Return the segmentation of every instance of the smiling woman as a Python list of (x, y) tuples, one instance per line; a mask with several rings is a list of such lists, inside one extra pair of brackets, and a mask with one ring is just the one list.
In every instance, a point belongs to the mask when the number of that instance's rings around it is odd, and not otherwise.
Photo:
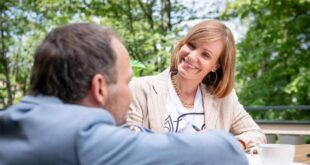
[(168, 69), (159, 75), (139, 78), (131, 82), (131, 86), (133, 94), (133, 101), (130, 107), (128, 118), (128, 122), (146, 127), (156, 132), (181, 132), (186, 133), (201, 130), (220, 129), (231, 132), (239, 141), (244, 150), (266, 142), (265, 136), (261, 130), (239, 102), (235, 90), (233, 89), (235, 78), (235, 62), (236, 54), (234, 38), (229, 28), (220, 22), (213, 20), (201, 22), (191, 28), (186, 36), (177, 43), (172, 56), (170, 69)]

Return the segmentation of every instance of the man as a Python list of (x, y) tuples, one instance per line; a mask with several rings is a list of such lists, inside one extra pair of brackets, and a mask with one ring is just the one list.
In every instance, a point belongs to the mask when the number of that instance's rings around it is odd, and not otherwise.
[(126, 49), (114, 33), (107, 29), (97, 25), (96, 24), (73, 24), (57, 28), (50, 32), (35, 52), (29, 92), (19, 103), (0, 113), (0, 164), (12, 165), (19, 164), (43, 165), (51, 164), (55, 165), (68, 164), (165, 164), (247, 164), (247, 159), (236, 141), (231, 135), (218, 131), (193, 134), (155, 134), (147, 132), (136, 133), (116, 126), (124, 123), (131, 100), (131, 95), (128, 85), (132, 75), (132, 71), (129, 65), (129, 56)]

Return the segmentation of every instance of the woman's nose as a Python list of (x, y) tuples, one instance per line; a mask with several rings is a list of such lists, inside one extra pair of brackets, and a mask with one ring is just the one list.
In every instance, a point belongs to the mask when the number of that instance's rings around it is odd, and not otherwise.
[(197, 51), (193, 50), (189, 51), (191, 52), (188, 52), (187, 56), (185, 58), (186, 61), (191, 62), (195, 61), (197, 58)]

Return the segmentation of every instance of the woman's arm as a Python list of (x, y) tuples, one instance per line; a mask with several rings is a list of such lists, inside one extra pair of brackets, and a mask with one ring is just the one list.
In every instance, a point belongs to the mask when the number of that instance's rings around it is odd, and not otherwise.
[(233, 117), (231, 128), (230, 130), (240, 142), (240, 143), (244, 143), (245, 147), (245, 149), (253, 147), (259, 144), (263, 144), (266, 143), (266, 138), (264, 134), (257, 124), (255, 122), (251, 116), (246, 112), (243, 106), (239, 103), (238, 98), (235, 91), (233, 89), (232, 94), (232, 105), (233, 114), (232, 119)]

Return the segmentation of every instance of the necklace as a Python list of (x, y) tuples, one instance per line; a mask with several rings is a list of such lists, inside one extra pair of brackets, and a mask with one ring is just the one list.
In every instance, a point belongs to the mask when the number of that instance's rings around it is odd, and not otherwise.
[(182, 104), (185, 108), (189, 108), (190, 109), (194, 108), (194, 104), (193, 103), (189, 104), (185, 103), (185, 102), (181, 97), (180, 90), (177, 85), (176, 82), (176, 77), (174, 74), (171, 78), (173, 86), (176, 92), (176, 93), (180, 100)]

